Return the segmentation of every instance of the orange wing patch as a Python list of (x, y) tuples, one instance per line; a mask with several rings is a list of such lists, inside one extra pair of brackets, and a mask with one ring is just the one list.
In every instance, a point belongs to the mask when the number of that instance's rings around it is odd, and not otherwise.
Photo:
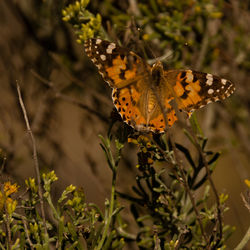
[(198, 104), (201, 100), (201, 96), (198, 94), (201, 88), (198, 78), (194, 83), (193, 78), (193, 74), (191, 70), (187, 70), (184, 75), (182, 72), (177, 75), (176, 83), (174, 87), (175, 92), (180, 101), (180, 108), (187, 108), (188, 106)]
[(113, 89), (112, 95), (114, 104), (117, 110), (120, 114), (122, 118), (127, 124), (132, 126), (134, 127), (139, 126), (144, 127), (146, 124), (146, 120), (144, 116), (142, 114), (138, 106), (138, 103), (140, 99), (140, 94), (133, 85), (129, 87), (127, 87), (120, 89)]
[[(164, 131), (167, 126), (165, 124), (165, 120), (162, 113), (160, 115), (150, 121), (149, 126), (150, 130), (157, 133), (161, 133), (164, 132)], [(171, 109), (170, 111), (170, 108), (166, 114), (166, 119), (169, 128), (174, 124), (177, 119), (176, 115), (175, 110)]]

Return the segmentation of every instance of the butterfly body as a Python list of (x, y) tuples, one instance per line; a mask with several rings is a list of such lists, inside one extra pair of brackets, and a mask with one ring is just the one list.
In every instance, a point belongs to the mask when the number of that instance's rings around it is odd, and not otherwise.
[(184, 111), (190, 116), (193, 111), (204, 106), (209, 103), (224, 99), (232, 94), (235, 89), (234, 84), (230, 81), (210, 74), (189, 70), (164, 70), (162, 63), (158, 61), (152, 66), (148, 65), (144, 60), (133, 52), (118, 46), (117, 44), (99, 39), (90, 39), (85, 42), (85, 51), (92, 61), (97, 67), (104, 80), (113, 88), (112, 95), (113, 101), (116, 108), (125, 122), (137, 130), (158, 132), (164, 132), (166, 127), (171, 127), (177, 119), (176, 113), (171, 101), (175, 100), (180, 111)]

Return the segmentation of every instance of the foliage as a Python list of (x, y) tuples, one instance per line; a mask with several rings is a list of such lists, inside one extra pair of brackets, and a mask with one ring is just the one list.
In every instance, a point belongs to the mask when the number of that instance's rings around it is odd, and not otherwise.
[[(63, 20), (71, 23), (75, 28), (79, 43), (83, 43), (88, 38), (99, 36), (104, 39), (110, 38), (115, 39), (129, 43), (133, 50), (147, 50), (147, 57), (173, 54), (173, 58), (168, 62), (168, 66), (177, 67), (182, 67), (197, 61), (195, 67), (200, 68), (203, 64), (208, 65), (220, 55), (220, 51), (218, 47), (221, 46), (220, 30), (222, 27), (219, 20), (223, 19), (223, 11), (226, 6), (225, 1), (220, 1), (215, 3), (206, 0), (192, 1), (177, 1), (173, 0), (169, 1), (154, 0), (148, 1), (135, 1), (133, 6), (127, 12), (121, 11), (127, 7), (118, 2), (108, 0), (98, 3), (94, 0), (90, 1), (90, 7), (88, 5), (89, 1), (81, 0), (63, 10)], [(95, 7), (95, 11), (100, 13), (96, 14), (90, 13), (86, 8)], [(197, 59), (197, 54), (200, 50), (204, 50), (202, 57)], [(144, 46), (136, 46), (142, 44), (143, 42)], [(103, 25), (100, 24), (102, 18)], [(105, 32), (108, 28), (110, 32)]]
[[(1, 247), (7, 246), (11, 249), (49, 249), (49, 245), (54, 245), (58, 249), (85, 249), (87, 247), (91, 249), (98, 245), (100, 237), (102, 237), (102, 232), (105, 225), (106, 215), (103, 215), (97, 206), (93, 204), (86, 204), (83, 190), (71, 185), (65, 189), (56, 203), (52, 203), (51, 192), (51, 185), (58, 179), (53, 171), (42, 175), (43, 187), (44, 192), (43, 196), (48, 205), (47, 210), (51, 215), (50, 221), (46, 220), (46, 229), (48, 230), (49, 238), (43, 233), (45, 229), (38, 208), (39, 200), (37, 182), (32, 178), (25, 180), (26, 186), (26, 193), (16, 198), (10, 198), (11, 194), (16, 193), (17, 189), (16, 184), (5, 183), (1, 195), (1, 210), (1, 234), (0, 239)], [(113, 239), (112, 244), (118, 246), (123, 243)], [(109, 205), (107, 201), (106, 206), (108, 210)], [(83, 239), (87, 240), (85, 243)]]
[[(208, 178), (206, 174), (200, 175), (204, 166), (200, 156), (195, 161), (186, 147), (175, 145), (182, 152), (189, 164), (183, 177), (180, 167), (176, 162), (175, 156), (168, 142), (166, 145), (164, 136), (154, 139), (141, 135), (136, 138), (129, 138), (129, 142), (138, 145), (138, 168), (139, 172), (136, 178), (136, 185), (133, 186), (134, 196), (121, 193), (116, 190), (116, 176), (123, 146), (116, 138), (114, 145), (109, 140), (101, 137), (103, 149), (107, 158), (107, 162), (113, 174), (110, 200), (106, 200), (104, 215), (95, 204), (86, 204), (83, 190), (71, 185), (64, 190), (57, 202), (53, 202), (51, 196), (51, 185), (58, 179), (53, 171), (42, 175), (43, 196), (47, 206), (47, 213), (51, 214), (50, 219), (45, 222), (49, 237), (44, 234), (44, 227), (38, 206), (39, 202), (38, 187), (35, 179), (30, 178), (25, 181), (26, 185), (25, 194), (11, 198), (17, 191), (17, 184), (5, 183), (1, 195), (1, 235), (0, 242), (2, 246), (7, 245), (13, 249), (23, 249), (29, 247), (33, 249), (46, 249), (50, 245), (54, 245), (58, 249), (72, 248), (83, 249), (87, 246), (88, 249), (122, 249), (125, 243), (133, 241), (140, 247), (144, 249), (170, 249), (183, 248), (196, 249), (225, 248), (225, 241), (233, 231), (229, 226), (223, 225), (223, 236), (219, 232), (219, 226), (222, 222), (218, 220), (217, 208), (216, 204), (209, 205), (208, 199), (210, 192), (209, 184), (203, 189), (202, 194), (194, 203), (189, 193), (200, 189)], [(131, 211), (136, 223), (137, 233), (127, 233), (127, 227), (122, 218), (122, 208), (116, 195), (129, 201)], [(206, 141), (203, 137), (200, 142), (204, 153), (208, 159), (209, 168), (212, 173), (218, 157), (217, 153), (205, 150)], [(228, 196), (221, 193), (219, 201), (220, 210), (222, 214), (227, 210), (225, 203)], [(169, 166), (156, 170), (159, 163)], [(112, 153), (114, 146), (116, 152)]]

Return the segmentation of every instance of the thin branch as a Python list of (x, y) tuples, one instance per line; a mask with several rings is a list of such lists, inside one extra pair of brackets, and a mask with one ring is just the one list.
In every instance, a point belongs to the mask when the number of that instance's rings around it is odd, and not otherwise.
[[(105, 96), (104, 95), (99, 93), (89, 84), (84, 84), (84, 81), (81, 80), (74, 76), (65, 65), (61, 62), (61, 58), (57, 55), (53, 53), (50, 53), (50, 54), (52, 58), (58, 65), (62, 70), (62, 72), (69, 80), (70, 81), (75, 84), (81, 88), (86, 88), (88, 93), (89, 93), (94, 96), (98, 99), (105, 103), (105, 104), (110, 105), (110, 99)], [(34, 72), (33, 70), (32, 72)]]
[(47, 231), (45, 215), (44, 204), (43, 196), (42, 191), (40, 174), (39, 167), (38, 159), (37, 154), (37, 149), (35, 139), (32, 132), (29, 122), (26, 110), (22, 98), (19, 84), (17, 83), (17, 89), (19, 101), (23, 114), (27, 130), (31, 140), (33, 149), (33, 154), (34, 166), (37, 180), (38, 186), (38, 193), (40, 201), (40, 205), (43, 223), (44, 227), (44, 231), (45, 235), (47, 235)]
[(160, 147), (158, 147), (158, 148), (165, 157), (166, 161), (170, 164), (171, 164), (171, 168), (175, 173), (175, 175), (178, 180), (184, 187), (189, 197), (195, 212), (201, 231), (201, 233), (207, 245), (207, 249), (210, 249), (208, 236), (207, 235), (203, 227), (201, 219), (200, 214), (196, 205), (193, 193), (190, 189), (188, 183), (181, 160), (179, 160), (178, 153), (177, 149), (174, 142), (173, 143), (172, 137), (171, 130), (168, 130), (168, 135), (170, 143), (173, 149), (174, 155), (174, 160), (179, 168), (179, 169), (181, 173), (181, 179), (178, 174), (175, 170), (175, 166), (176, 166), (166, 154), (166, 152)]
[(100, 119), (106, 123), (109, 123), (109, 121), (106, 116), (96, 110), (91, 108), (82, 102), (74, 99), (74, 98), (68, 96), (63, 94), (54, 86), (53, 82), (47, 80), (38, 74), (34, 71), (31, 71), (32, 74), (44, 84), (50, 88), (52, 89), (56, 96), (57, 97), (63, 99), (63, 100), (78, 106), (79, 107), (86, 110), (87, 111), (91, 114), (95, 115), (96, 116)]
[(250, 213), (250, 204), (249, 200), (250, 196), (250, 192), (249, 190), (247, 194), (248, 196), (248, 202), (246, 199), (242, 193), (241, 192), (241, 197), (243, 201), (245, 206), (248, 210)]
[(202, 235), (205, 240), (207, 245), (207, 249), (210, 249), (208, 236), (207, 235), (205, 231), (202, 223), (200, 214), (196, 205), (195, 200), (193, 193), (189, 187), (184, 170), (182, 163), (178, 156), (178, 152), (175, 144), (172, 139), (172, 134), (170, 130), (168, 132), (169, 136), (169, 140), (171, 145), (173, 149), (174, 155), (175, 160), (179, 168), (181, 175), (181, 180), (178, 176), (178, 173), (176, 176), (179, 180), (184, 186), (188, 194), (195, 212), (197, 218), (201, 231)]
[(241, 241), (237, 246), (235, 249), (236, 250), (240, 250), (244, 249), (245, 245), (246, 246), (250, 239), (250, 227), (249, 227), (245, 235)]
[[(183, 120), (179, 120), (179, 122), (182, 126), (182, 127), (186, 128), (188, 132), (192, 135), (195, 145), (201, 156), (203, 164), (206, 170), (207, 176), (207, 178), (212, 188), (213, 192), (215, 196), (217, 212), (217, 216), (219, 224), (219, 241), (221, 241), (223, 233), (222, 230), (222, 219), (220, 202), (218, 192), (212, 179), (211, 174), (209, 169), (207, 160), (206, 159), (203, 151), (198, 141), (197, 142), (197, 138), (190, 126), (186, 125), (188, 124), (184, 122), (181, 121)], [(215, 223), (215, 227), (217, 226)]]
[(7, 234), (8, 250), (9, 249), (13, 248), (11, 246), (11, 232), (10, 225), (9, 214), (7, 210), (7, 206), (5, 201), (5, 211), (6, 219), (5, 221), (6, 223), (5, 222)]
[(24, 215), (23, 217), (22, 215), (22, 221), (24, 226), (24, 230), (27, 238), (27, 240), (32, 250), (33, 248), (34, 250), (34, 247), (30, 239), (29, 233), (25, 219)]
[(222, 228), (222, 219), (220, 202), (218, 192), (212, 179), (209, 167), (208, 168), (208, 163), (206, 159), (205, 158), (204, 152), (203, 152), (201, 147), (197, 140), (197, 138), (192, 129), (188, 126), (186, 126), (188, 130), (191, 134), (192, 135), (197, 148), (202, 158), (202, 161), (205, 167), (208, 179), (209, 182), (212, 188), (213, 192), (215, 196), (216, 203), (217, 209), (217, 215), (219, 223), (219, 242), (222, 238), (222, 233), (223, 235)]

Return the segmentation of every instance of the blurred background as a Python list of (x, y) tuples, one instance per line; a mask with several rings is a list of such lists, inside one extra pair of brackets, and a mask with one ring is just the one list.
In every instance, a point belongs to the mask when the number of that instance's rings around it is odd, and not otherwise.
[[(103, 207), (105, 198), (109, 195), (111, 179), (111, 174), (107, 166), (104, 153), (101, 149), (98, 134), (106, 135), (109, 127), (111, 113), (113, 109), (111, 90), (98, 74), (96, 69), (84, 53), (83, 46), (76, 43), (77, 38), (71, 25), (62, 21), (62, 9), (71, 1), (21, 1), (8, 0), (0, 2), (0, 29), (1, 33), (0, 46), (0, 84), (1, 88), (0, 105), (0, 159), (4, 167), (1, 176), (1, 183), (8, 179), (15, 180), (20, 186), (24, 186), (24, 179), (34, 175), (31, 144), (26, 129), (17, 96), (16, 81), (20, 84), (24, 101), (36, 140), (41, 170), (46, 171), (54, 169), (59, 179), (55, 185), (53, 191), (56, 198), (66, 186), (72, 184), (83, 187), (88, 201)], [(147, 50), (152, 57), (172, 54), (164, 63), (167, 68), (189, 68), (218, 75), (235, 82), (236, 92), (223, 103), (211, 104), (196, 112), (201, 127), (208, 140), (208, 148), (222, 152), (212, 177), (218, 190), (229, 195), (228, 206), (230, 210), (225, 214), (224, 222), (237, 228), (228, 242), (228, 249), (235, 247), (242, 238), (249, 226), (250, 217), (241, 197), (247, 190), (244, 180), (249, 179), (250, 143), (249, 109), (250, 103), (250, 38), (250, 1), (163, 1), (107, 1), (91, 0), (88, 9), (94, 14), (100, 13), (103, 19), (102, 24), (113, 40), (118, 39), (127, 46), (136, 51), (136, 45), (133, 41), (130, 28), (132, 16), (138, 17), (136, 23), (140, 29), (140, 37), (145, 42)], [(136, 148), (126, 145), (123, 152), (124, 158), (118, 174), (118, 189), (128, 193), (135, 181)], [(184, 142), (181, 130), (177, 125), (172, 128), (179, 142)], [(120, 123), (116, 126), (124, 126)]]

